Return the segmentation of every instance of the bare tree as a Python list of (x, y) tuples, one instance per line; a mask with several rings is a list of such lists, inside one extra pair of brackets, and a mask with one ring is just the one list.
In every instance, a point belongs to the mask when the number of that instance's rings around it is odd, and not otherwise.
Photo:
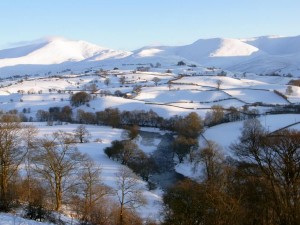
[(186, 155), (191, 153), (193, 149), (197, 148), (198, 144), (198, 140), (195, 138), (190, 138), (182, 135), (178, 135), (174, 141), (173, 144), (173, 148), (174, 154), (175, 152), (178, 158), (180, 164), (181, 163), (182, 163)]
[(126, 127), (125, 126), (126, 130), (124, 134), (124, 137), (129, 139), (132, 140), (136, 138), (139, 134), (140, 130), (140, 127), (137, 125), (133, 125), (131, 126)]
[(112, 191), (108, 187), (103, 184), (101, 180), (101, 171), (100, 167), (96, 166), (92, 160), (88, 159), (84, 162), (82, 169), (80, 173), (80, 189), (78, 197), (80, 199), (79, 204), (74, 207), (78, 207), (83, 220), (92, 222), (93, 216), (94, 211), (98, 210), (103, 201), (105, 201), (104, 197)]
[[(265, 188), (266, 195), (270, 197), (268, 199), (270, 210), (269, 208), (268, 213), (273, 213), (268, 217), (272, 218), (272, 224), (298, 224), (300, 219), (300, 199), (299, 195), (300, 185), (300, 132), (293, 130), (284, 130), (269, 134), (264, 131), (258, 120), (251, 120), (251, 122), (245, 123), (242, 132), (239, 142), (233, 145), (232, 148), (243, 164), (248, 166), (249, 174), (250, 179), (256, 178), (256, 181), (260, 186)], [(255, 168), (255, 177), (253, 174)]]
[(123, 146), (123, 148), (120, 154), (120, 159), (122, 164), (124, 165), (128, 165), (130, 161), (140, 150), (137, 144), (134, 142), (130, 140), (124, 140), (123, 142), (122, 140)]
[(80, 125), (74, 130), (75, 134), (75, 138), (80, 140), (78, 141), (81, 143), (88, 142), (91, 136), (90, 132), (88, 130), (85, 125)]
[(197, 113), (193, 112), (190, 112), (186, 117), (178, 119), (175, 123), (174, 128), (179, 134), (189, 138), (197, 138), (203, 131), (203, 123), (201, 118)]
[(107, 87), (109, 85), (111, 81), (109, 80), (111, 79), (107, 78), (104, 80), (104, 83)]
[(152, 80), (155, 84), (156, 87), (161, 80), (160, 78), (156, 77), (155, 76)]
[(35, 153), (33, 157), (35, 171), (47, 182), (50, 188), (50, 193), (54, 198), (54, 207), (56, 211), (60, 210), (63, 202), (64, 194), (73, 187), (78, 184), (78, 180), (75, 178), (78, 173), (78, 169), (83, 161), (85, 157), (79, 152), (74, 144), (75, 141), (72, 135), (70, 135), (62, 131), (57, 131), (59, 132), (54, 132), (51, 136), (41, 139), (39, 149)]
[(247, 155), (249, 151), (254, 152), (258, 151), (261, 140), (264, 135), (266, 135), (266, 131), (265, 130), (258, 119), (248, 119), (250, 120), (246, 120), (243, 124), (243, 128), (241, 132), (241, 136), (239, 138), (239, 142), (237, 143), (232, 144), (231, 147), (235, 152), (238, 156), (242, 158), (245, 153)]
[(224, 112), (224, 108), (220, 105), (214, 105), (211, 107), (211, 111), (210, 111), (206, 113), (205, 122), (209, 125), (215, 125), (221, 123), (224, 119), (225, 114)]
[(292, 86), (287, 86), (286, 91), (286, 92), (287, 95), (291, 95), (293, 93), (293, 89)]
[(117, 187), (117, 191), (116, 192), (119, 202), (120, 211), (119, 218), (120, 225), (124, 225), (124, 212), (127, 210), (133, 210), (133, 211), (137, 208), (145, 204), (145, 199), (143, 198), (141, 190), (139, 189), (139, 185), (138, 180), (135, 174), (132, 173), (128, 168), (124, 167), (120, 167), (116, 175), (117, 179), (116, 183)]
[(223, 83), (222, 80), (216, 80), (217, 89), (219, 90), (222, 83)]
[(11, 190), (10, 186), (12, 181), (16, 175), (18, 171), (19, 166), (24, 160), (27, 153), (27, 148), (24, 148), (23, 141), (24, 131), (23, 127), (20, 122), (16, 121), (14, 117), (7, 116), (1, 118), (0, 125), (0, 209), (6, 211), (8, 210), (11, 204), (11, 199), (9, 195), (10, 190)]
[(33, 169), (31, 164), (32, 162), (32, 155), (34, 150), (37, 150), (38, 146), (37, 139), (38, 129), (35, 127), (29, 125), (25, 125), (27, 126), (24, 126), (24, 145), (27, 152), (27, 154), (25, 158), (25, 164), (26, 178), (27, 190), (26, 188), (27, 193), (26, 196), (26, 200), (28, 201), (31, 199), (32, 195), (31, 190), (32, 190), (31, 186), (32, 184), (32, 180), (34, 180)]
[(221, 176), (222, 172), (222, 165), (224, 160), (224, 156), (221, 153), (220, 148), (216, 143), (212, 141), (208, 141), (206, 146), (200, 149), (200, 150), (196, 155), (194, 163), (194, 169), (196, 169), (200, 164), (203, 169), (204, 179), (209, 182), (213, 182), (219, 180)]
[(142, 86), (140, 85), (136, 85), (135, 87), (134, 85), (132, 92), (135, 92), (133, 93), (139, 94), (142, 90)]
[(126, 80), (125, 76), (122, 76), (119, 78), (119, 82), (123, 85), (124, 85)]
[(98, 90), (98, 88), (96, 84), (94, 83), (92, 84), (91, 84), (89, 88), (91, 90), (91, 94), (92, 92), (93, 94), (97, 92)]

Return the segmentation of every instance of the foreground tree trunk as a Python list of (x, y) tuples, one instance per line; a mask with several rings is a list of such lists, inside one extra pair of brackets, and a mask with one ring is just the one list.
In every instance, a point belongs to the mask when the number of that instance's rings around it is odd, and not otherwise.
[(125, 210), (133, 210), (145, 204), (145, 200), (140, 190), (139, 189), (138, 180), (136, 176), (129, 169), (125, 167), (120, 167), (118, 173), (116, 174), (117, 178), (116, 185), (117, 183), (117, 188), (116, 192), (118, 197), (120, 209), (119, 220), (119, 224), (122, 225), (124, 224), (124, 216)]
[(41, 140), (39, 149), (35, 153), (33, 158), (35, 166), (35, 170), (48, 184), (51, 189), (51, 195), (53, 196), (54, 208), (57, 212), (60, 210), (63, 203), (64, 196), (64, 192), (69, 191), (73, 188), (79, 183), (78, 176), (79, 169), (81, 164), (85, 159), (85, 158), (77, 149), (74, 145), (75, 141), (73, 137), (62, 131), (54, 132), (51, 137), (47, 137)]
[(22, 138), (24, 134), (24, 129), (20, 122), (18, 122), (16, 117), (11, 116), (3, 116), (0, 120), (0, 190), (0, 210), (6, 211), (10, 208), (10, 204), (15, 196), (8, 196), (11, 191), (11, 183), (18, 171), (19, 166), (23, 161), (27, 153), (27, 149), (22, 146), (24, 146), (24, 142)]

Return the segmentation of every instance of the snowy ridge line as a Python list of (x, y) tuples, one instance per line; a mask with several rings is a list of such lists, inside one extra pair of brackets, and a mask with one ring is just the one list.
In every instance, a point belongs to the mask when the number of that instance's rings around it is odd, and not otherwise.
[[(22, 46), (11, 49), (4, 49), (0, 50), (0, 61), (1, 75), (16, 74), (33, 74), (52, 72), (61, 72), (65, 70), (80, 71), (92, 68), (111, 66), (143, 66), (151, 68), (151, 64), (159, 63), (162, 65), (177, 66), (178, 61), (184, 61), (185, 65), (189, 66), (193, 65), (207, 67), (221, 68), (234, 71), (270, 74), (275, 73), (286, 74), (291, 73), (300, 75), (298, 68), (300, 57), (300, 36), (293, 37), (282, 37), (278, 38), (264, 37), (259, 37), (252, 41), (248, 39), (217, 38), (205, 39), (200, 39), (191, 44), (180, 46), (151, 46), (145, 47), (132, 51), (123, 51), (106, 48), (83, 41), (75, 41), (55, 38), (45, 41), (43, 45), (32, 45)], [(202, 71), (195, 71), (193, 75), (197, 75), (201, 76)], [(30, 48), (25, 53), (24, 48)], [(296, 47), (291, 48), (291, 45)]]

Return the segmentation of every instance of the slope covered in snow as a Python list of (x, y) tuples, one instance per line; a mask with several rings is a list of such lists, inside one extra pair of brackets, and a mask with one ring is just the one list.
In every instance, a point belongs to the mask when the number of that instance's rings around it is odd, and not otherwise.
[(276, 55), (281, 55), (299, 53), (300, 51), (300, 36), (290, 37), (270, 36), (263, 36), (261, 37), (254, 38), (248, 39), (241, 39), (243, 42), (256, 47), (257, 48), (269, 54)]
[(177, 46), (149, 46), (130, 52), (113, 50), (105, 48), (83, 41), (75, 41), (58, 38), (47, 39), (42, 42), (10, 49), (0, 50), (0, 75), (35, 74), (41, 74), (49, 71), (53, 72), (59, 72), (66, 69), (83, 70), (87, 68), (96, 67), (98, 68), (104, 65), (111, 67), (121, 67), (125, 64), (129, 65), (148, 64), (152, 63), (154, 65), (158, 62), (166, 66), (175, 65), (178, 61), (182, 60), (189, 64), (195, 64), (212, 67), (218, 67), (229, 70), (245, 72), (266, 73), (279, 73), (284, 74), (291, 73), (296, 75), (300, 75), (300, 70), (299, 66), (300, 58), (300, 36), (290, 37), (286, 37), (265, 36), (263, 37), (240, 39), (219, 38), (205, 39), (201, 39), (189, 45)]
[(248, 44), (235, 39), (226, 39), (217, 38), (213, 39), (201, 39), (197, 41), (190, 45), (179, 47), (176, 53), (185, 57), (185, 58), (197, 61), (202, 58), (224, 57), (228, 57), (249, 56), (259, 51), (259, 49)]
[[(8, 49), (0, 50), (0, 73), (17, 73), (23, 70), (27, 73), (34, 72), (38, 72), (44, 69), (44, 71), (50, 70), (54, 68), (64, 69), (71, 68), (83, 61), (88, 67), (88, 62), (119, 58), (125, 57), (131, 54), (130, 52), (121, 51), (117, 51), (102, 47), (83, 41), (75, 41), (62, 38), (50, 38), (39, 42), (39, 43)], [(61, 64), (65, 64), (59, 67), (56, 66)]]
[(0, 225), (54, 225), (51, 223), (52, 224), (45, 222), (39, 222), (27, 219), (25, 219), (21, 217), (11, 214), (7, 213), (0, 213)]
[(135, 51), (133, 53), (130, 57), (125, 59), (128, 63), (129, 60), (134, 60), (141, 63), (149, 62), (153, 63), (158, 62), (176, 64), (179, 60), (183, 60), (188, 63), (200, 64), (200, 65), (212, 67), (219, 67), (230, 70), (244, 72), (267, 73), (272, 73), (277, 72), (283, 74), (292, 73), (298, 75), (300, 74), (300, 70), (298, 67), (300, 60), (300, 36), (292, 37), (263, 36), (263, 37), (244, 39), (231, 39), (225, 38), (201, 39), (189, 45), (179, 46), (151, 46), (142, 48)]

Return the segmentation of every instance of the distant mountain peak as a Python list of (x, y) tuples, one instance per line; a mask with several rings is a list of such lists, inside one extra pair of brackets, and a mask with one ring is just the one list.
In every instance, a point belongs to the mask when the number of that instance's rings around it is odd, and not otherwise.
[(277, 36), (265, 36), (241, 39), (227, 38), (220, 38), (200, 39), (189, 45), (177, 46), (147, 46), (131, 52), (127, 51), (118, 51), (100, 46), (81, 40), (72, 40), (62, 37), (52, 36), (46, 37), (30, 42), (20, 42), (18, 47), (8, 49), (0, 50), (0, 74), (37, 73), (41, 71), (62, 71), (62, 69), (71, 68), (81, 69), (82, 68), (98, 67), (105, 64), (114, 66), (118, 65), (127, 64), (131, 65), (155, 63), (159, 62), (166, 65), (175, 65), (179, 60), (183, 60), (189, 63), (207, 66), (212, 66), (239, 71), (248, 72), (271, 73), (275, 71), (282, 70), (289, 72), (298, 71), (300, 62), (300, 36), (289, 37)]
[(24, 42), (22, 46), (17, 47), (9, 49), (0, 50), (0, 69), (6, 67), (12, 67), (22, 65), (52, 65), (73, 62), (78, 62), (86, 60), (93, 59), (91, 60), (100, 59), (117, 58), (126, 56), (125, 52), (117, 51), (99, 46), (85, 41), (77, 40), (71, 40), (61, 37), (47, 37), (32, 41), (28, 46), (28, 42)]

